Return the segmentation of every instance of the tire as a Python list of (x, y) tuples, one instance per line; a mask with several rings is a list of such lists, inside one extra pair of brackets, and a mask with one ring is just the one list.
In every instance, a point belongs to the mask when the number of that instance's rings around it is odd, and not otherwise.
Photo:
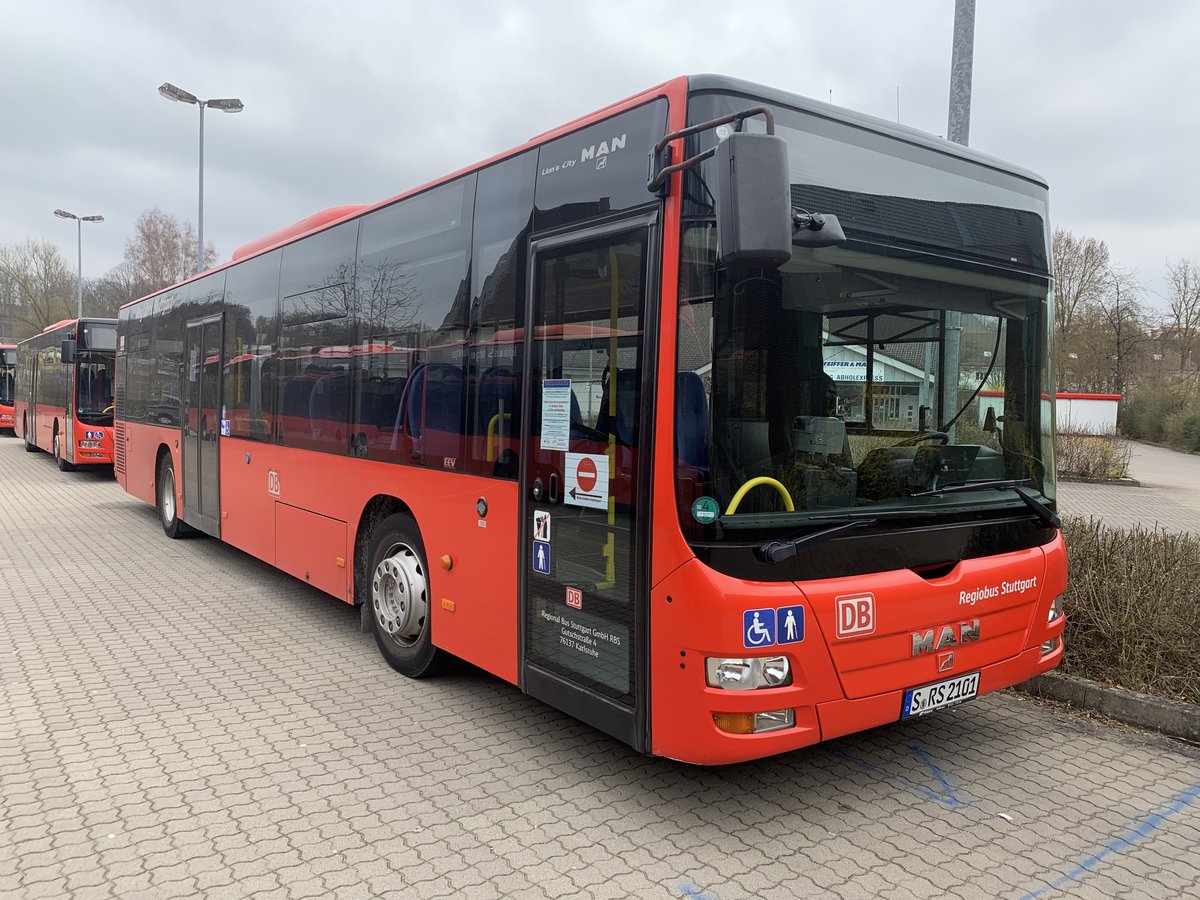
[(362, 601), (370, 605), (369, 614), (377, 644), (383, 657), (393, 669), (411, 678), (420, 678), (435, 674), (444, 667), (447, 655), (433, 645), (431, 635), (428, 571), (423, 544), (415, 522), (406, 514), (393, 514), (379, 524), (371, 538), (365, 582), (367, 595)]
[(167, 451), (160, 459), (156, 484), (156, 505), (164, 532), (170, 539), (177, 539), (191, 535), (195, 531), (179, 518), (176, 498), (174, 465), (171, 454)]
[(37, 451), (38, 449), (35, 442), (31, 440), (31, 432), (27, 418), (23, 419), (24, 443), (24, 448), (26, 452), (32, 453)]
[(62, 438), (60, 432), (55, 432), (53, 438), (53, 456), (58, 468), (62, 472), (66, 472), (73, 471), (76, 467), (72, 464), (67, 462), (62, 455), (62, 447), (61, 449)]

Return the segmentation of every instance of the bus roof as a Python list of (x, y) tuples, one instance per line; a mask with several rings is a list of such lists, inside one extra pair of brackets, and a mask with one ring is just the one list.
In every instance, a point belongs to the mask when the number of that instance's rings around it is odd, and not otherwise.
[(1046, 179), (1031, 171), (921, 130), (778, 89), (734, 78), (711, 74), (702, 74), (689, 77), (689, 93), (724, 93), (741, 94), (775, 105), (779, 105), (890, 137), (925, 149), (960, 158), (1030, 181), (1044, 188), (1048, 187)]
[(313, 214), (299, 221), (241, 245), (229, 260), (183, 281), (122, 305), (127, 307), (240, 262), (333, 226), (354, 217), (420, 193), (474, 171), (478, 171), (619, 112), (661, 96), (680, 97), (687, 94), (720, 92), (746, 95), (750, 98), (784, 106), (893, 138), (927, 150), (961, 158), (1031, 182), (1045, 189), (1047, 184), (1044, 178), (1032, 172), (926, 132), (778, 89), (730, 77), (711, 74), (699, 74), (674, 78), (534, 136), (525, 143), (376, 203), (335, 206)]

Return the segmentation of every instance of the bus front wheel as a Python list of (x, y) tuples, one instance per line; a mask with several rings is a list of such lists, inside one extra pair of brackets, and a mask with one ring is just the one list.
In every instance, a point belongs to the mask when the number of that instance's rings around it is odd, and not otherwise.
[(32, 453), (38, 450), (31, 431), (28, 419), (23, 417), (24, 447), (25, 451)]
[(65, 460), (63, 453), (61, 433), (55, 432), (53, 439), (53, 456), (60, 471), (65, 472), (73, 471), (76, 467)]
[(444, 665), (444, 654), (433, 645), (431, 635), (428, 573), (423, 545), (415, 522), (406, 514), (393, 514), (379, 524), (372, 536), (368, 561), (367, 580), (369, 595), (363, 602), (370, 604), (370, 616), (377, 644), (383, 657), (392, 668), (408, 677), (419, 678), (434, 674)]
[(157, 507), (164, 533), (172, 540), (192, 534), (194, 530), (180, 519), (178, 513), (175, 474), (172, 455), (168, 452), (163, 454), (160, 460), (157, 482)]

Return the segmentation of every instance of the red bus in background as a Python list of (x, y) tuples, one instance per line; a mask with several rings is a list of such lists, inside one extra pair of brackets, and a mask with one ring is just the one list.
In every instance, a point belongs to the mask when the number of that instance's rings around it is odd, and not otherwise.
[(48, 327), (40, 334), (18, 343), (16, 356), (14, 422), (16, 435), (24, 439), (26, 451), (43, 450), (52, 454), (61, 470), (67, 471), (81, 465), (111, 465), (113, 461), (113, 405), (115, 379), (116, 319), (84, 318), (65, 320)]
[(513, 150), (378, 205), (332, 209), (241, 248), (227, 264), (121, 308), (118, 322), (115, 470), (124, 489), (156, 507), (168, 537), (201, 530), (358, 607), (387, 664), (412, 678), (431, 674), (453, 654), (643, 751), (706, 765), (752, 759), (949, 707), (1053, 668), (1061, 658), (1066, 561), (1055, 505), (1048, 189), (1038, 176), (926, 134), (765, 87), (714, 76), (675, 79), (566, 125)]
[(16, 344), (0, 344), (0, 431), (14, 430), (14, 413), (13, 402), (15, 387)]

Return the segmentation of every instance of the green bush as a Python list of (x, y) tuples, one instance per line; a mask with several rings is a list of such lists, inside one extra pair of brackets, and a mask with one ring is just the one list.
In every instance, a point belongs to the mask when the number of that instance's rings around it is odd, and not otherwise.
[(1056, 446), (1056, 462), (1058, 474), (1081, 478), (1102, 480), (1128, 477), (1131, 449), (1127, 441), (1115, 435), (1093, 435), (1064, 432), (1058, 435)]
[(1200, 451), (1200, 411), (1182, 411), (1169, 417), (1165, 423), (1164, 432), (1164, 439), (1167, 444), (1174, 448), (1188, 452)]
[(1191, 452), (1200, 451), (1200, 400), (1194, 384), (1179, 382), (1174, 384), (1162, 383), (1146, 384), (1131, 392), (1122, 400), (1118, 414), (1118, 427), (1127, 437), (1166, 444), (1176, 449)]
[(1137, 528), (1127, 529), (1109, 528), (1096, 519), (1065, 517), (1062, 525), (1068, 549), (1070, 584), (1064, 601), (1067, 618), (1064, 658), (1060, 671), (1169, 698), (1200, 703), (1200, 536)]

